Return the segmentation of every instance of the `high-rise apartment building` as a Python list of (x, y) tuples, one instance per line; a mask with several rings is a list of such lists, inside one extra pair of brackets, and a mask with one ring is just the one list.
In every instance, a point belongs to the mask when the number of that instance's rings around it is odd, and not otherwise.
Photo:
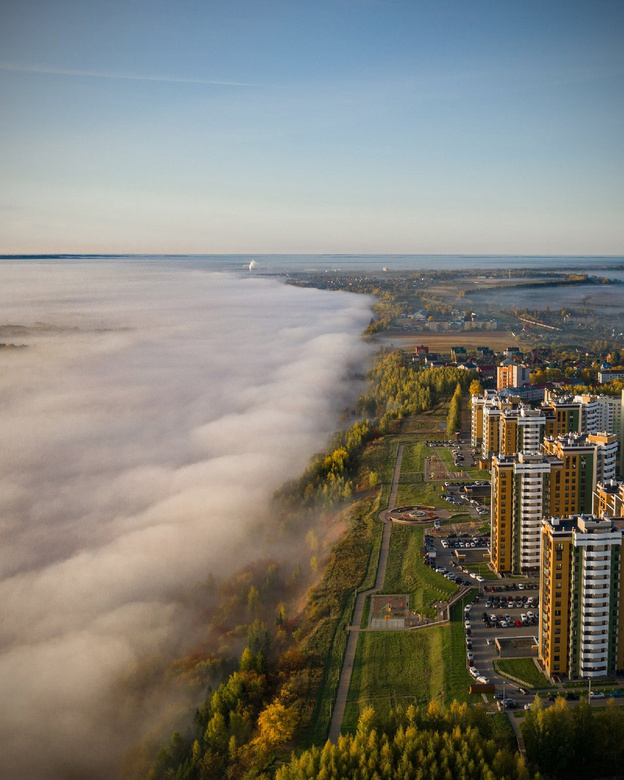
[(496, 392), (472, 397), (472, 421), (471, 438), (473, 447), (480, 449), (482, 458), (487, 459), (494, 453), (511, 454), (518, 451), (539, 448), (543, 437), (555, 438), (570, 433), (597, 433), (603, 431), (610, 434), (615, 434), (619, 441), (621, 453), (624, 443), (624, 415), (622, 409), (622, 398), (616, 397), (581, 395), (552, 397), (534, 410), (524, 404), (516, 397), (501, 397)]
[(548, 676), (563, 674), (573, 677), (596, 678), (624, 671), (624, 610), (619, 610), (624, 598), (624, 578), (621, 573), (622, 525), (608, 518), (601, 519), (593, 515), (578, 515), (568, 518), (545, 519), (542, 524), (541, 547), (539, 658)]
[(573, 512), (582, 513), (591, 513), (593, 491), (597, 483), (614, 479), (616, 475), (616, 463), (619, 444), (617, 435), (608, 433), (578, 434), (571, 433), (553, 438), (545, 438), (542, 446), (544, 453), (553, 455), (562, 461), (564, 465), (562, 489), (568, 494), (566, 499), (569, 503), (569, 511), (563, 512), (567, 516)]
[(530, 372), (528, 367), (517, 363), (510, 359), (505, 359), (497, 368), (497, 390), (501, 389), (521, 387), (530, 384)]
[(602, 482), (599, 480), (593, 493), (593, 497), (592, 512), (596, 515), (602, 517), (619, 518), (624, 517), (624, 482), (613, 479)]
[(533, 573), (539, 568), (541, 522), (544, 517), (568, 517), (591, 512), (597, 483), (606, 483), (614, 477), (618, 443), (615, 435), (599, 434), (570, 434), (543, 441), (543, 451), (523, 451), (508, 455), (496, 455), (492, 457), (491, 480), (491, 563), (498, 573)]
[(536, 451), (504, 456), (493, 456), (491, 475), (491, 563), (498, 573), (531, 573), (539, 570), (540, 556), (540, 536), (542, 517), (560, 513), (563, 500), (560, 488), (563, 463), (556, 458)]

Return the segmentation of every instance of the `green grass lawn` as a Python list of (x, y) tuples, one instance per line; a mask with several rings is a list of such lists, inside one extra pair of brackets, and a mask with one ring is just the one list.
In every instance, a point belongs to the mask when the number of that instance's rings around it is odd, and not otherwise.
[(371, 597), (367, 596), (365, 600), (364, 606), (361, 623), (360, 624), (360, 628), (366, 628), (368, 625), (369, 617), (370, 613)]
[(500, 673), (510, 675), (522, 681), (526, 687), (535, 688), (546, 688), (550, 686), (548, 679), (538, 670), (532, 658), (522, 658), (518, 659), (499, 659), (494, 662), (495, 667)]
[[(369, 471), (375, 471), (379, 476), (381, 491), (379, 505), (381, 509), (386, 509), (393, 477), (398, 442), (395, 437), (386, 436), (371, 443), (367, 446), (362, 456), (361, 473), (366, 476)], [(358, 478), (365, 478), (358, 475)]]
[(398, 487), (397, 500), (397, 505), (407, 505), (420, 504), (431, 505), (435, 507), (444, 507), (446, 502), (442, 499), (439, 484), (417, 481), (419, 482), (400, 483)]
[(418, 442), (414, 444), (408, 444), (404, 446), (401, 468), (402, 472), (424, 472), (424, 460), (429, 449), (424, 442)]
[(354, 731), (362, 708), (372, 703), (378, 712), (385, 714), (393, 706), (400, 703), (406, 706), (410, 703), (425, 704), (432, 700), (449, 703), (454, 699), (459, 701), (480, 702), (481, 696), (469, 694), (469, 687), (473, 681), (466, 668), (466, 654), (463, 624), (463, 607), (476, 591), (472, 591), (464, 600), (452, 607), (452, 624), (405, 632), (399, 631), (362, 632), (359, 638), (343, 726), (344, 731)]
[(420, 554), (424, 532), (422, 528), (412, 527), (393, 526), (384, 585), (382, 592), (389, 593), (409, 593), (411, 609), (434, 618), (437, 611), (431, 604), (438, 601), (446, 601), (458, 590), (457, 586), (432, 570), (424, 564)]
[(439, 447), (432, 451), (438, 455), (445, 464), (449, 470), (449, 471), (453, 472), (461, 470), (461, 466), (459, 467), (455, 466), (453, 456), (450, 449), (445, 447)]
[(486, 470), (482, 470), (477, 468), (471, 468), (469, 467), (464, 470), (469, 474), (471, 479), (478, 480), (489, 480), (491, 476), (490, 471)]
[(445, 646), (448, 642), (448, 627), (435, 627), (430, 629), (407, 632), (367, 632), (360, 634), (343, 726), (344, 731), (354, 731), (362, 709), (372, 703), (378, 712), (386, 714), (392, 706), (400, 703), (407, 707), (410, 703), (426, 704), (432, 699), (441, 699), (440, 692), (444, 691), (444, 668)]
[(498, 579), (497, 575), (488, 568), (486, 561), (484, 558), (484, 563), (480, 564), (468, 564), (464, 562), (462, 565), (470, 571), (480, 574), (487, 580), (496, 580)]
[(445, 681), (445, 700), (450, 701), (456, 699), (460, 701), (479, 701), (481, 696), (468, 694), (469, 687), (474, 681), (467, 671), (466, 662), (466, 651), (463, 612), (464, 605), (471, 601), (478, 592), (478, 589), (472, 589), (457, 602), (451, 609), (451, 625), (449, 630), (450, 634), (450, 641), (446, 658)]

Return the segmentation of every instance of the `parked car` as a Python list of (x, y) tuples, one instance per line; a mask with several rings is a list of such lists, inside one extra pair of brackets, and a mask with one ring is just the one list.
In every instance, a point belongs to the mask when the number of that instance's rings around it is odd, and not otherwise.
[(605, 693), (601, 691), (590, 691), (589, 696), (590, 699), (594, 699), (605, 698)]
[(609, 697), (616, 698), (623, 698), (624, 694), (621, 690), (618, 689), (614, 690), (609, 693)]

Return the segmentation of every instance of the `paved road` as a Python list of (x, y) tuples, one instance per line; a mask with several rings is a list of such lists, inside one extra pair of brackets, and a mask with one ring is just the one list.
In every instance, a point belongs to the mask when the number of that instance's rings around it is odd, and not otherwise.
[[(333, 743), (337, 743), (339, 737), (345, 710), (361, 622), (366, 598), (382, 588), (384, 582), (392, 527), (392, 523), (385, 520), (385, 511), (380, 514), (380, 519), (384, 523), (382, 540), (375, 583), (373, 588), (358, 594), (351, 625), (349, 629), (349, 635), (339, 682), (328, 736)], [(395, 507), (396, 503), (403, 451), (403, 444), (398, 447), (392, 484), (389, 497), (388, 508)]]

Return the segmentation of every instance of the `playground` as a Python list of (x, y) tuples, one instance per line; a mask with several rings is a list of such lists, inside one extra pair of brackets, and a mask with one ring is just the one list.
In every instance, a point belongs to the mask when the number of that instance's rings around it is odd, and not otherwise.
[(387, 629), (410, 628), (430, 623), (431, 619), (409, 610), (409, 594), (386, 595), (374, 594), (371, 597), (369, 628), (380, 630)]

